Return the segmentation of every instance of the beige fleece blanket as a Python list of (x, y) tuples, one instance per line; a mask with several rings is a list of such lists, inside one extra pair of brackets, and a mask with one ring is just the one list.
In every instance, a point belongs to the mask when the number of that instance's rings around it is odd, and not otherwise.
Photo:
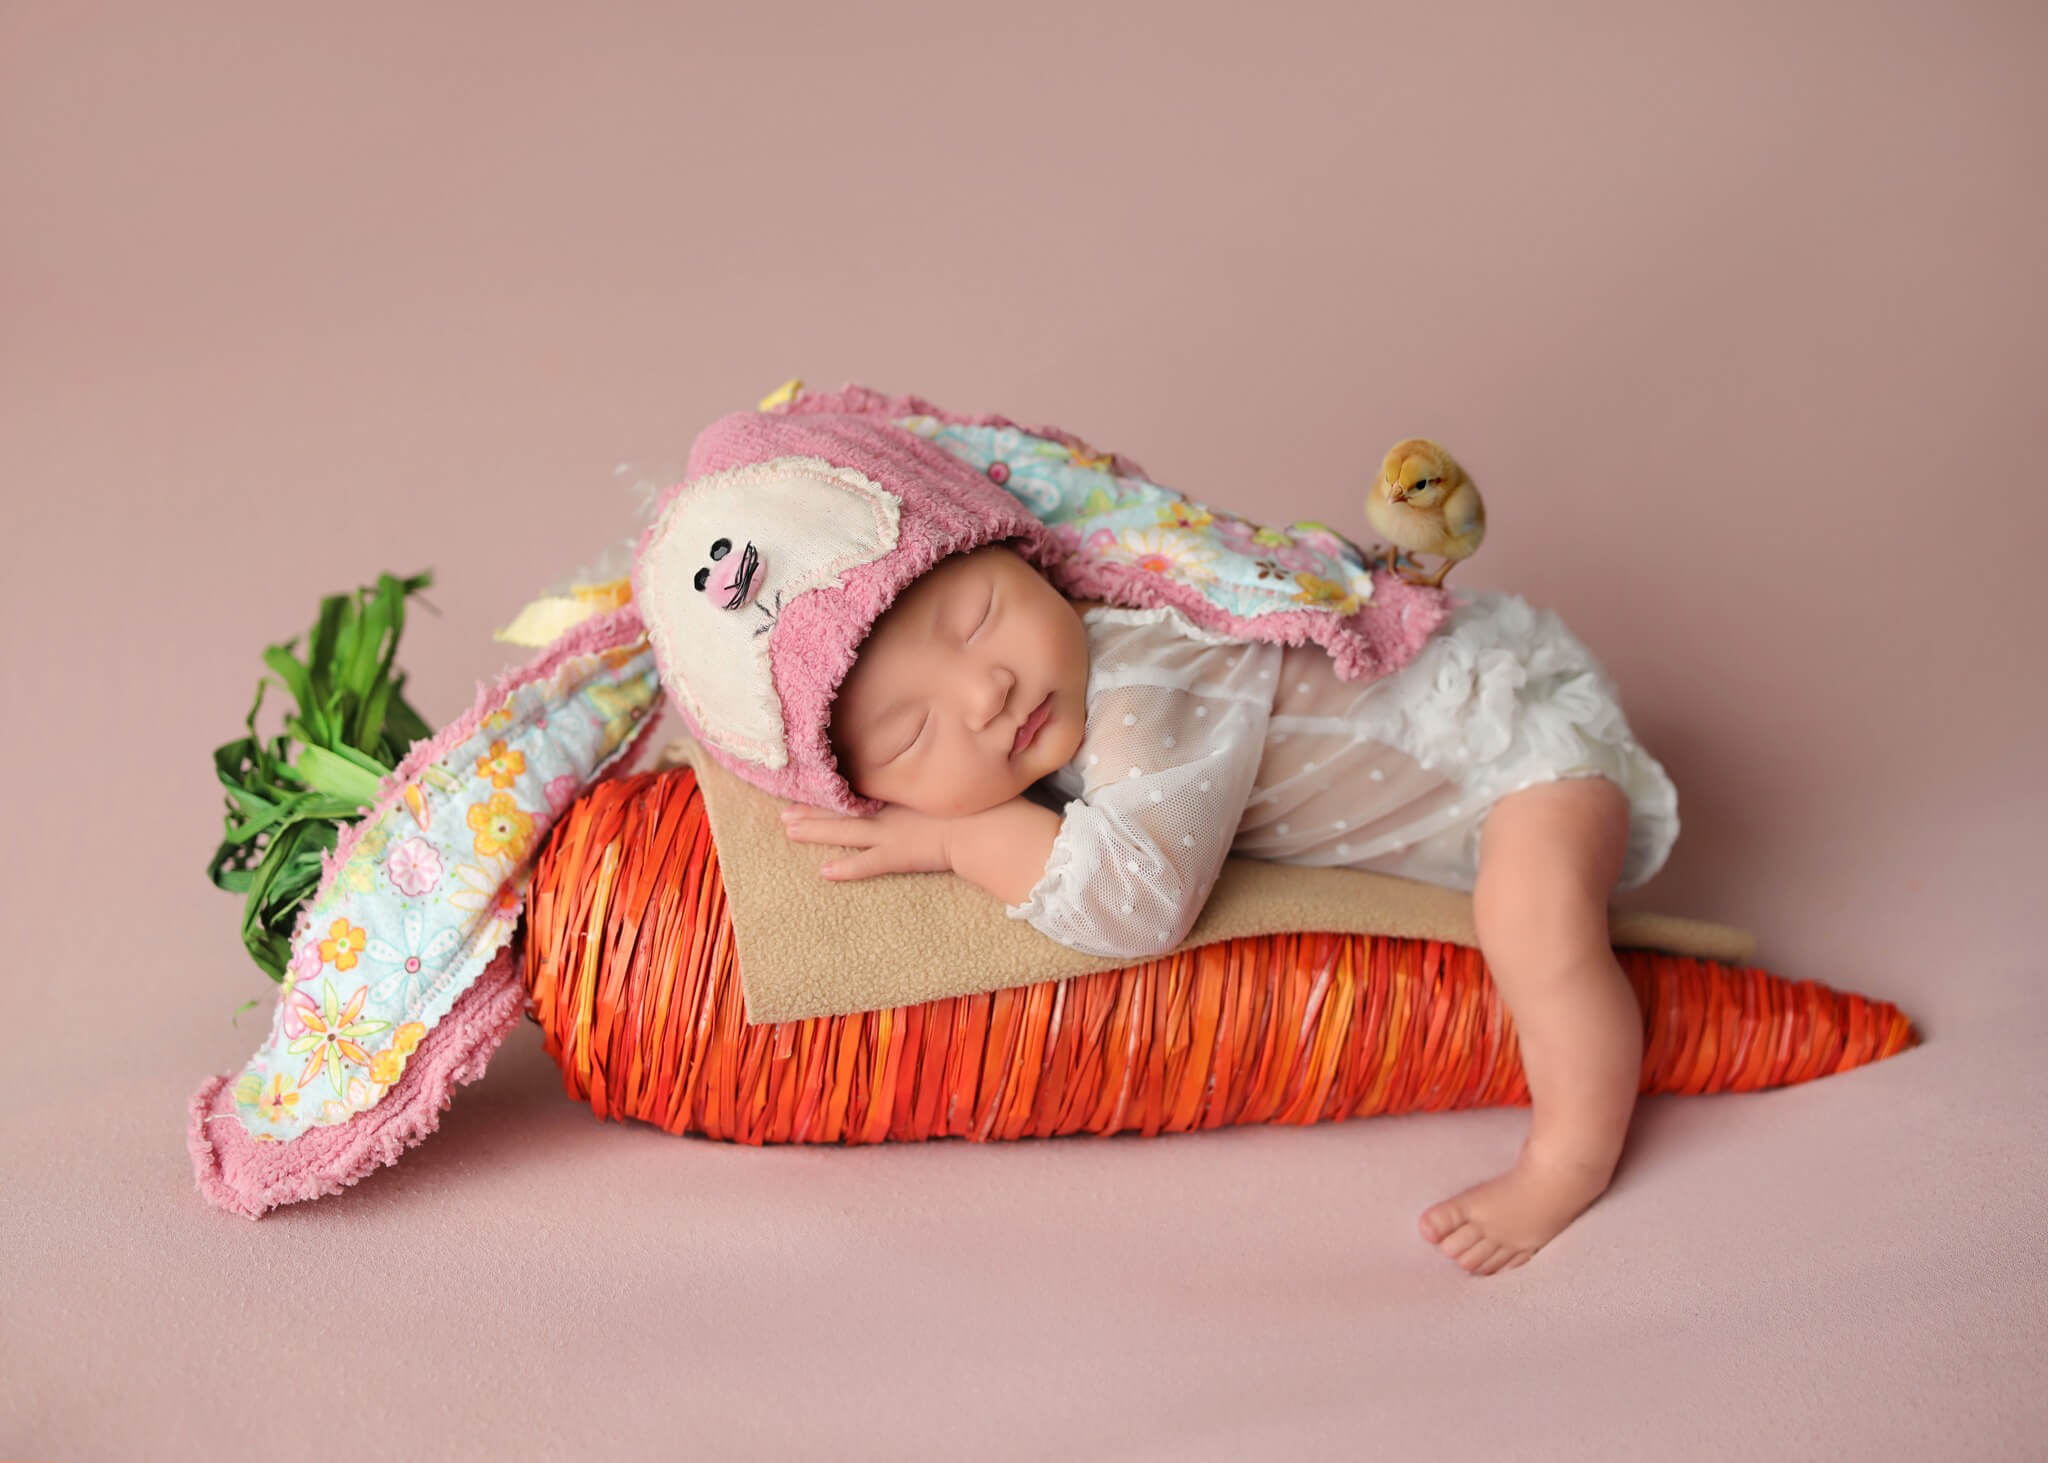
[[(778, 800), (725, 770), (693, 741), (682, 737), (664, 749), (655, 766), (696, 768), (727, 892), (750, 1025), (889, 1008), (1118, 968), (1126, 962), (1071, 951), (1005, 914), (1001, 903), (961, 878), (900, 874), (847, 883), (826, 881), (817, 870), (839, 851), (789, 840), (781, 828)], [(1476, 946), (1470, 895), (1453, 889), (1371, 872), (1294, 866), (1230, 857), (1183, 949), (1236, 937), (1307, 931), (1416, 937)], [(1609, 921), (1614, 943), (1743, 964), (1754, 959), (1754, 936), (1727, 926), (1654, 913), (1616, 911)]]

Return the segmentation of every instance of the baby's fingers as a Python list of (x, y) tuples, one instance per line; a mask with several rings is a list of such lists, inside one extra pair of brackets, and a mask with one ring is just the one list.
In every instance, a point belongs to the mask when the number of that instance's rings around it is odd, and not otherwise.
[(786, 833), (793, 841), (859, 848), (871, 847), (882, 836), (872, 821), (786, 807), (781, 816)]
[(850, 856), (827, 863), (820, 868), (824, 878), (835, 881), (855, 881), (883, 874), (908, 871), (907, 866), (891, 849), (880, 847), (871, 847)]

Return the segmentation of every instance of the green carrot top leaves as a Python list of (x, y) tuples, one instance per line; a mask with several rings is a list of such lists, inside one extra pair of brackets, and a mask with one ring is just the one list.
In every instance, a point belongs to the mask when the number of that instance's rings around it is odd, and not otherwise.
[(296, 700), (296, 710), (284, 718), (284, 732), (264, 743), (255, 724), (270, 677), (260, 678), (246, 722), (248, 735), (222, 745), (214, 753), (215, 772), (226, 790), (225, 835), (208, 866), (208, 877), (220, 888), (246, 895), (242, 938), (253, 959), (274, 980), (281, 980), (291, 955), (289, 942), (298, 907), (318, 890), (322, 855), (336, 847), (341, 826), (375, 801), (378, 785), (431, 730), (402, 694), (405, 676), (394, 664), (408, 597), (432, 584), (431, 571), (403, 579), (382, 572), (375, 587), (325, 597), (308, 637), (303, 661), (295, 654), (298, 638), (267, 647), (262, 659)]

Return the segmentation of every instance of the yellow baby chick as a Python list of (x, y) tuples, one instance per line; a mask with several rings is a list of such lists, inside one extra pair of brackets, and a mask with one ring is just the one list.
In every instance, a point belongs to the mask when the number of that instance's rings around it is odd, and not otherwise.
[(1406, 439), (1395, 446), (1384, 458), (1381, 475), (1366, 499), (1367, 518), (1375, 530), (1398, 550), (1436, 554), (1445, 557), (1433, 576), (1419, 577), (1397, 570), (1406, 582), (1439, 587), (1452, 565), (1471, 556), (1479, 547), (1485, 532), (1485, 511), (1478, 488), (1441, 445), (1426, 439)]

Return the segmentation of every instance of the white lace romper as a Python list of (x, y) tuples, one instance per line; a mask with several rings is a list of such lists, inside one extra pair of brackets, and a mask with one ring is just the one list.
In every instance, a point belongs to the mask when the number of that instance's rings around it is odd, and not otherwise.
[(1632, 807), (1628, 844), (1618, 889), (1636, 888), (1661, 869), (1679, 832), (1676, 791), (1664, 768), (1633, 739), (1606, 671), (1557, 616), (1509, 593), (1462, 590), (1448, 620), (1401, 671), (1364, 684), (1341, 681), (1321, 648), (1239, 643), (1199, 629), (1174, 610), (1091, 609), (1084, 614), (1091, 654), (1084, 739), (1075, 760), (1038, 786), (1064, 818), (1045, 872), (1024, 903), (1007, 910), (1068, 947), (1117, 958), (1144, 959), (1178, 945), (1193, 924), (1226, 855), (1372, 870), (1468, 890), (1476, 883), (1482, 822), (1495, 800), (1539, 781), (1604, 774), (1623, 789)]

